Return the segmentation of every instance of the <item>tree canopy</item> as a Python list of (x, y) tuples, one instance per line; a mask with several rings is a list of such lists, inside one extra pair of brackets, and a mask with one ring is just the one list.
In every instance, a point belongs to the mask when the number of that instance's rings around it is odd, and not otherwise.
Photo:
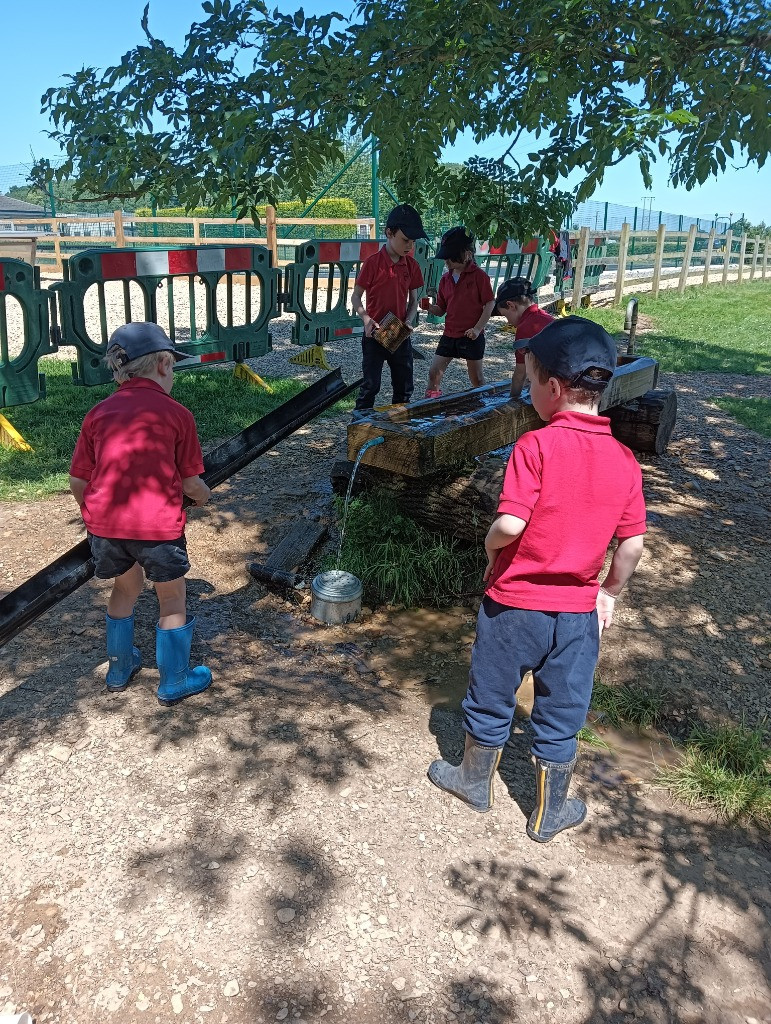
[[(464, 198), (471, 227), (481, 234), (519, 236), (559, 219), (572, 202), (590, 196), (609, 166), (636, 155), (646, 185), (655, 159), (667, 160), (672, 182), (691, 188), (736, 160), (763, 165), (771, 147), (771, 34), (766, 0), (466, 0), (359, 0), (350, 19), (270, 11), (262, 0), (207, 0), (178, 51), (153, 35), (147, 7), (141, 25), (144, 39), (111, 68), (84, 67), (41, 99), (66, 160), (54, 173), (42, 162), (37, 177), (75, 175), (83, 190), (115, 199), (147, 193), (191, 207), (229, 195), (244, 213), (288, 190), (301, 198), (310, 194), (320, 166), (342, 158), (344, 138), (353, 133), (379, 140), (381, 168), (404, 202), (453, 192), (453, 206)], [(481, 151), (459, 174), (447, 174), (438, 163), (441, 149), (469, 129)], [(499, 131), (512, 140), (508, 151), (498, 160), (484, 160), (484, 141)], [(584, 177), (573, 197), (559, 190), (560, 180), (578, 168)], [(521, 154), (522, 139), (530, 140), (529, 154)]]

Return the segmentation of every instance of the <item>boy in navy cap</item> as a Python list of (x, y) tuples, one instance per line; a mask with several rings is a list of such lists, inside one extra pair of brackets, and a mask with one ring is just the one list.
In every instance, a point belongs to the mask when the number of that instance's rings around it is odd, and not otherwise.
[(208, 501), (212, 493), (201, 477), (204, 467), (193, 415), (170, 397), (175, 362), (189, 355), (177, 349), (159, 325), (137, 321), (120, 327), (111, 336), (105, 359), (120, 387), (88, 412), (83, 423), (70, 466), (70, 488), (79, 505), (86, 527), (98, 578), (114, 580), (107, 607), (106, 631), (109, 666), (106, 681), (108, 691), (123, 691), (142, 665), (139, 651), (133, 646), (134, 606), (147, 578), (155, 587), (161, 609), (156, 634), (156, 661), (161, 674), (157, 700), (167, 706), (209, 687), (212, 675), (207, 667), (188, 668), (195, 619), (186, 615), (186, 577), (189, 567), (184, 530), (183, 494), (200, 506)]
[[(489, 811), (493, 802), (493, 778), (510, 731), (518, 687), (526, 670), (533, 672), (535, 696), (531, 717), (537, 800), (526, 829), (530, 838), (547, 843), (562, 830), (580, 825), (587, 813), (584, 802), (566, 796), (576, 761), (577, 733), (584, 724), (589, 705), (602, 630), (611, 625), (615, 602), (642, 555), (646, 516), (640, 468), (632, 452), (611, 437), (609, 419), (598, 414), (599, 399), (616, 366), (616, 343), (598, 324), (576, 316), (552, 322), (530, 341), (525, 357), (533, 406), (548, 426), (523, 435), (515, 445), (507, 467), (497, 517), (486, 536), (486, 591), (479, 612), (467, 694), (463, 704), (466, 739), (463, 763), (457, 768), (441, 760), (431, 764), (428, 775), (433, 783), (470, 804), (476, 811)], [(618, 539), (609, 570), (601, 585), (597, 579), (612, 537)]]
[[(386, 244), (375, 254), (364, 260), (357, 276), (352, 296), (353, 311), (362, 319), (364, 326), (362, 341), (362, 372), (364, 379), (355, 404), (354, 418), (359, 418), (372, 409), (381, 385), (383, 363), (388, 362), (391, 374), (394, 404), (408, 403), (414, 389), (413, 370), (413, 350), (409, 338), (391, 353), (372, 336), (380, 326), (380, 321), (390, 312), (409, 327), (413, 327), (418, 305), (418, 290), (423, 286), (423, 276), (418, 264), (411, 254), (416, 240), (426, 236), (420, 215), (411, 205), (401, 203), (391, 211), (386, 222)], [(362, 300), (366, 292), (366, 308)]]
[(514, 348), (515, 354), (515, 368), (512, 378), (510, 393), (512, 398), (519, 398), (526, 380), (524, 350), (529, 340), (556, 319), (544, 310), (540, 309), (535, 301), (536, 292), (529, 280), (523, 277), (514, 277), (506, 281), (499, 287), (494, 308), (491, 315), (504, 316), (508, 324), (516, 328)]
[(475, 240), (462, 225), (450, 229), (443, 235), (436, 257), (446, 261), (447, 271), (441, 278), (435, 303), (424, 303), (424, 307), (432, 315), (446, 315), (445, 327), (429, 371), (429, 382), (426, 398), (441, 398), (441, 383), (444, 372), (453, 358), (465, 358), (471, 387), (481, 387), (484, 383), (482, 364), (485, 347), (484, 329), (495, 305), (495, 301), (488, 275), (475, 261)]

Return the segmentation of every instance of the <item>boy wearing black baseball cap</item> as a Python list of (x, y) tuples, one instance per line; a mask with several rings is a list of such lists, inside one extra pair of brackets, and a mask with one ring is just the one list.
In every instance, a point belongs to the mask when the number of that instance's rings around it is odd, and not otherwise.
[(184, 532), (183, 496), (189, 496), (199, 507), (208, 501), (212, 493), (201, 477), (204, 467), (193, 414), (171, 398), (174, 362), (187, 357), (156, 323), (136, 322), (118, 327), (111, 336), (105, 359), (120, 388), (95, 406), (85, 417), (71, 462), (69, 483), (85, 523), (98, 578), (114, 580), (106, 614), (106, 642), (109, 665), (105, 684), (110, 692), (123, 691), (141, 667), (141, 655), (134, 645), (134, 605), (143, 588), (145, 577), (154, 584), (160, 607), (156, 636), (156, 661), (161, 674), (157, 695), (159, 702), (167, 706), (206, 689), (211, 683), (211, 671), (203, 666), (188, 668), (195, 620), (186, 614), (186, 575), (190, 568)]
[(519, 398), (526, 379), (525, 365), (523, 348), (529, 340), (555, 319), (545, 311), (540, 309), (535, 301), (536, 292), (529, 280), (523, 277), (514, 277), (506, 281), (499, 287), (492, 315), (505, 317), (509, 325), (516, 328), (514, 348), (515, 354), (515, 368), (512, 378), (510, 394), (512, 398)]
[(429, 382), (426, 398), (441, 398), (441, 383), (444, 372), (453, 358), (465, 358), (471, 387), (481, 387), (484, 383), (482, 364), (485, 347), (484, 329), (491, 314), (495, 303), (489, 276), (475, 261), (475, 240), (461, 225), (444, 232), (436, 257), (446, 261), (447, 270), (440, 280), (436, 302), (422, 304), (431, 315), (446, 315), (445, 327), (429, 371)]
[[(386, 244), (375, 254), (364, 260), (358, 273), (352, 295), (353, 310), (362, 320), (364, 327), (362, 342), (362, 372), (364, 379), (355, 404), (354, 418), (360, 417), (372, 409), (381, 385), (383, 364), (387, 362), (391, 371), (394, 404), (408, 403), (414, 389), (413, 372), (413, 350), (409, 338), (391, 353), (373, 337), (373, 332), (379, 329), (381, 320), (390, 312), (409, 327), (413, 327), (418, 305), (418, 291), (424, 283), (419, 265), (412, 256), (415, 240), (426, 237), (420, 214), (409, 204), (400, 204), (391, 211), (386, 222)], [(362, 299), (366, 292), (366, 307)]]
[[(575, 316), (553, 322), (530, 341), (525, 357), (533, 406), (548, 426), (522, 435), (515, 445), (507, 467), (496, 519), (486, 536), (486, 591), (479, 612), (467, 694), (463, 704), (466, 739), (463, 763), (457, 768), (440, 759), (429, 766), (430, 781), (483, 812), (493, 804), (493, 780), (516, 708), (516, 692), (526, 671), (533, 672), (535, 698), (531, 716), (534, 739), (531, 750), (536, 765), (536, 805), (526, 829), (531, 839), (542, 843), (585, 821), (586, 805), (567, 795), (576, 760), (577, 735), (587, 716), (602, 630), (611, 625), (616, 600), (642, 555), (646, 516), (640, 468), (631, 451), (612, 438), (609, 418), (598, 414), (599, 399), (616, 365), (616, 343), (598, 324)], [(617, 544), (608, 573), (601, 585), (598, 579), (608, 546), (615, 536)]]

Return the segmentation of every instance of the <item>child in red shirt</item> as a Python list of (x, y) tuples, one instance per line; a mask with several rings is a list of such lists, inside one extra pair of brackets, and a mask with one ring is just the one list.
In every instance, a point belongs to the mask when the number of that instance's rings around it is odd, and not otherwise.
[(114, 580), (105, 616), (109, 665), (106, 682), (109, 691), (123, 691), (142, 665), (139, 651), (133, 646), (134, 606), (146, 578), (155, 585), (160, 607), (156, 636), (156, 658), (161, 677), (157, 695), (161, 704), (169, 705), (208, 688), (212, 675), (207, 667), (188, 668), (195, 619), (186, 615), (186, 575), (189, 569), (184, 530), (183, 494), (200, 506), (208, 501), (212, 493), (201, 477), (203, 462), (192, 413), (170, 398), (175, 360), (185, 358), (156, 323), (133, 322), (118, 328), (111, 337), (105, 359), (120, 386), (116, 392), (95, 406), (85, 417), (70, 466), (70, 488), (81, 509), (98, 578)]
[(482, 364), (485, 347), (484, 329), (495, 305), (491, 283), (487, 273), (475, 263), (475, 240), (461, 225), (450, 229), (444, 233), (436, 257), (446, 261), (447, 271), (441, 278), (436, 302), (423, 305), (431, 315), (446, 315), (445, 328), (429, 371), (429, 383), (426, 398), (441, 398), (441, 380), (452, 358), (465, 358), (471, 387), (481, 387), (484, 383)]
[(519, 398), (526, 380), (525, 359), (524, 352), (527, 342), (556, 318), (540, 308), (534, 301), (536, 294), (529, 279), (522, 277), (514, 277), (506, 281), (499, 287), (492, 315), (504, 316), (508, 324), (516, 328), (514, 348), (515, 354), (515, 368), (512, 378), (510, 393), (512, 398)]
[[(387, 362), (391, 372), (393, 404), (408, 403), (414, 390), (412, 345), (410, 339), (405, 340), (394, 352), (390, 352), (373, 337), (373, 332), (379, 328), (381, 321), (389, 311), (411, 329), (418, 306), (418, 291), (424, 282), (419, 265), (412, 256), (415, 240), (426, 237), (420, 214), (411, 206), (402, 203), (391, 211), (386, 222), (386, 244), (375, 254), (364, 260), (358, 273), (352, 295), (353, 311), (362, 319), (364, 326), (362, 341), (362, 374), (364, 379), (355, 404), (354, 419), (363, 417), (372, 409), (381, 385), (383, 364)], [(362, 298), (366, 292), (366, 309)]]
[[(598, 414), (599, 398), (616, 365), (616, 343), (598, 324), (573, 316), (552, 323), (531, 340), (526, 357), (533, 407), (548, 425), (523, 435), (515, 445), (506, 472), (496, 518), (485, 539), (488, 562), (484, 577), (487, 587), (479, 612), (467, 694), (463, 703), (466, 735), (464, 762), (457, 768), (440, 759), (429, 766), (430, 781), (483, 812), (493, 807), (493, 777), (509, 733), (516, 704), (516, 692), (526, 671), (533, 671), (535, 696), (531, 719), (538, 799), (526, 829), (529, 837), (546, 843), (561, 831), (581, 824), (587, 815), (584, 802), (566, 796), (576, 761), (577, 733), (584, 724), (589, 705), (602, 630), (611, 625), (616, 600), (641, 557), (646, 526), (641, 471), (632, 453), (611, 436), (609, 419)], [(608, 545), (614, 536), (618, 543), (602, 586), (598, 580)]]

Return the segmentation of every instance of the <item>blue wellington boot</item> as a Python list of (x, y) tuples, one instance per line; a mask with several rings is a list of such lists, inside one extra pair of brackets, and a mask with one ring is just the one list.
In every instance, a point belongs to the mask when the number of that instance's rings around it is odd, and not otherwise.
[(560, 831), (580, 825), (586, 819), (587, 809), (585, 803), (578, 799), (566, 797), (576, 762), (576, 758), (566, 763), (549, 762), (536, 758), (536, 778), (537, 800), (536, 807), (529, 820), (526, 831), (530, 838), (540, 843), (550, 842)]
[(194, 617), (188, 617), (186, 625), (175, 629), (166, 630), (156, 626), (156, 659), (160, 674), (160, 682), (157, 693), (157, 697), (160, 703), (167, 706), (172, 705), (190, 696), (201, 692), (208, 688), (212, 680), (211, 671), (203, 665), (190, 670), (189, 661), (193, 634), (196, 621)]
[(465, 743), (465, 750), (462, 764), (456, 767), (443, 760), (435, 760), (428, 769), (428, 779), (438, 787), (461, 799), (478, 812), (487, 812), (493, 807), (493, 779), (500, 760), (503, 748), (481, 746), (467, 732)]
[(112, 692), (119, 692), (125, 689), (131, 679), (141, 668), (141, 655), (137, 648), (133, 646), (134, 624), (134, 613), (127, 617), (116, 619), (106, 615), (106, 642), (109, 666), (106, 678), (107, 689)]

